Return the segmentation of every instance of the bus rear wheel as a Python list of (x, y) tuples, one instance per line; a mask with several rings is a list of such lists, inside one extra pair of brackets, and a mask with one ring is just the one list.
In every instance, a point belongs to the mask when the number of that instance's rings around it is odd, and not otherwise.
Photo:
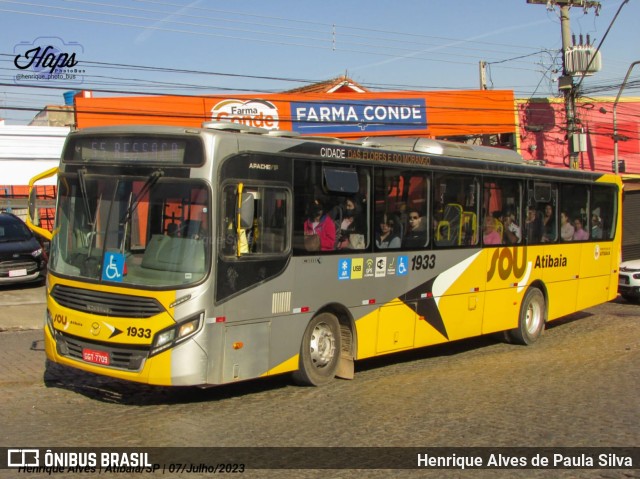
[(330, 382), (335, 376), (341, 353), (341, 346), (340, 325), (335, 315), (328, 313), (321, 313), (310, 321), (304, 333), (300, 352), (299, 369), (293, 375), (294, 380), (300, 385), (320, 386)]
[(544, 329), (546, 314), (546, 307), (544, 295), (538, 288), (533, 287), (527, 290), (524, 296), (521, 306), (519, 316), (518, 327), (507, 332), (508, 339), (514, 343), (525, 345), (530, 345), (537, 341)]

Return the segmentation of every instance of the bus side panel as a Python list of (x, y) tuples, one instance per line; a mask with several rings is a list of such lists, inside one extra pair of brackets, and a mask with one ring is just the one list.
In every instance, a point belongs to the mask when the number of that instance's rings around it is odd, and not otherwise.
[(431, 289), (432, 297), (421, 298), (417, 304), (418, 321), (416, 327), (415, 347), (419, 347), (442, 343), (449, 340), (454, 340), (479, 335), (481, 328), (484, 294), (484, 279), (485, 273), (484, 256), (479, 252), (466, 253), (462, 257), (459, 251), (443, 251), (439, 253), (437, 261), (447, 258), (446, 265), (452, 261), (453, 265), (435, 277)]
[(455, 340), (480, 335), (482, 330), (483, 308), (485, 304), (486, 252), (478, 252), (438, 276), (434, 284), (434, 294), (438, 308), (445, 324), (448, 340)]
[(518, 301), (516, 284), (522, 279), (527, 267), (527, 256), (528, 248), (516, 247), (504, 247), (500, 248), (485, 249), (486, 259), (484, 274), (487, 281), (486, 285), (485, 304), (482, 327), (482, 334), (490, 333), (514, 328), (517, 324), (518, 314)]
[(562, 244), (545, 246), (541, 251), (542, 255), (536, 255), (533, 259), (534, 268), (543, 271), (542, 278), (547, 289), (548, 321), (554, 320), (576, 311), (576, 303), (579, 286), (577, 279), (580, 277), (582, 248), (581, 244), (567, 242)]
[(416, 322), (415, 304), (411, 307), (399, 301), (395, 301), (378, 309), (378, 326), (376, 346), (376, 354), (382, 354), (399, 350), (412, 348), (414, 345)]
[(269, 321), (262, 322), (228, 326), (225, 330), (223, 366), (223, 375), (222, 379), (224, 383), (253, 378), (264, 374), (269, 368), (269, 341), (271, 326)]
[(612, 243), (599, 243), (586, 243), (582, 245), (582, 251), (580, 267), (580, 282), (576, 307), (579, 310), (583, 309), (608, 301), (610, 297), (610, 279), (612, 275), (612, 270), (618, 268), (612, 268)]

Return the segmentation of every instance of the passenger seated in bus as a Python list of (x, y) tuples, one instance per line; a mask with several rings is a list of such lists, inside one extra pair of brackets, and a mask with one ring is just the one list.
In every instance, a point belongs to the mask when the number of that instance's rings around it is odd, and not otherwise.
[(179, 231), (179, 227), (177, 223), (173, 222), (172, 222), (168, 224), (166, 228), (166, 232), (168, 236), (173, 237), (178, 236)]
[(542, 220), (541, 216), (534, 205), (530, 205), (528, 208), (527, 218), (525, 224), (525, 234), (528, 244), (535, 244), (540, 242), (542, 237), (543, 229)]
[(309, 206), (309, 214), (303, 226), (304, 233), (305, 247), (308, 251), (329, 251), (334, 250), (336, 239), (336, 231), (334, 223), (330, 217), (324, 213), (324, 209), (322, 204), (317, 200)]
[(402, 246), (408, 248), (417, 248), (425, 246), (427, 238), (427, 226), (420, 214), (416, 209), (410, 209), (408, 213), (408, 227), (407, 232), (402, 242)]
[(501, 220), (503, 224), (504, 228), (503, 232), (503, 240), (504, 244), (510, 245), (517, 244), (521, 243), (522, 235), (521, 228), (516, 224), (515, 219), (515, 215), (511, 212), (507, 212), (502, 215)]
[(194, 220), (186, 219), (182, 224), (180, 230), (180, 236), (187, 238), (196, 239), (202, 239), (203, 233), (202, 222), (198, 220)]
[(362, 220), (362, 208), (355, 197), (348, 197), (340, 204), (333, 208), (330, 214), (334, 221), (336, 229), (336, 249), (365, 249), (365, 238), (363, 233)]
[(376, 241), (376, 247), (380, 249), (393, 248), (401, 248), (401, 239), (399, 233), (397, 220), (385, 213), (378, 220), (379, 230), (376, 234), (375, 243)]
[(592, 211), (591, 226), (591, 239), (602, 239), (603, 235), (603, 224), (602, 220), (600, 216), (600, 208), (596, 208), (596, 209)]
[(344, 201), (337, 205), (333, 207), (329, 213), (329, 216), (335, 221), (339, 223), (348, 215), (352, 217), (358, 218), (362, 212), (362, 208), (360, 204), (355, 197), (346, 197)]
[(583, 241), (588, 239), (589, 235), (587, 231), (583, 229), (583, 222), (580, 217), (576, 217), (574, 220), (575, 231), (572, 239), (575, 241)]
[(551, 204), (547, 203), (544, 208), (544, 211), (542, 215), (543, 231), (541, 242), (554, 242), (556, 239), (556, 223), (555, 218), (553, 214), (553, 207)]
[(496, 219), (492, 216), (486, 216), (485, 218), (483, 232), (483, 244), (488, 245), (498, 245), (502, 243), (500, 235), (496, 229)]
[(356, 218), (352, 209), (348, 209), (344, 211), (342, 221), (337, 224), (336, 227), (337, 249), (364, 249), (365, 246), (364, 235), (357, 230), (356, 225)]
[(560, 232), (560, 236), (563, 241), (572, 241), (575, 230), (574, 226), (573, 226), (569, 220), (569, 214), (565, 211), (561, 211), (560, 216), (560, 225), (561, 223)]

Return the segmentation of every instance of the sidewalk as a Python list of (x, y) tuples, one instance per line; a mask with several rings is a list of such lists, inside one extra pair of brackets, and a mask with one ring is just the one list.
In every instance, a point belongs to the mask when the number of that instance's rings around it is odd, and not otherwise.
[(0, 286), (0, 331), (41, 329), (44, 324), (44, 320), (46, 309), (45, 287), (42, 283), (33, 285), (12, 285)]

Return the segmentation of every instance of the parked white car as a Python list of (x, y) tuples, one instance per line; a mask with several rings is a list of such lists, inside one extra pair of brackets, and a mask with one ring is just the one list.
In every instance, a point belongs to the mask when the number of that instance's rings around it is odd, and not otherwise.
[(618, 292), (623, 296), (623, 298), (630, 302), (640, 302), (640, 259), (635, 260), (632, 260), (623, 262), (620, 267)]

